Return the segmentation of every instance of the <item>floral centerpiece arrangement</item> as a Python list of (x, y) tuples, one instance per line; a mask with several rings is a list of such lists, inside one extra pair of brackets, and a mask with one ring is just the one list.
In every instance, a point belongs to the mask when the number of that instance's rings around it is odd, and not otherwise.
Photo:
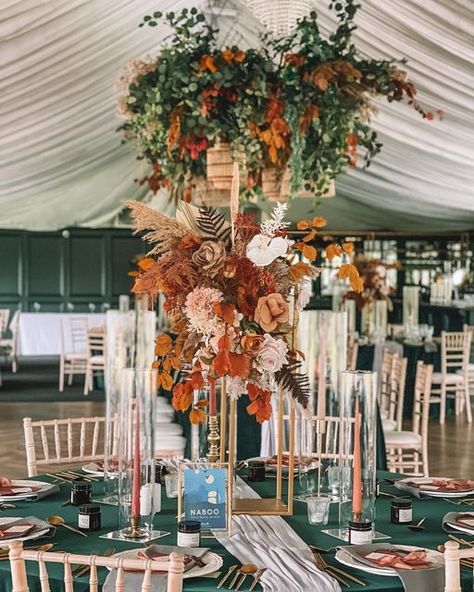
[(360, 290), (356, 292), (353, 288), (345, 294), (344, 300), (354, 300), (359, 309), (363, 309), (366, 305), (376, 301), (387, 301), (387, 310), (391, 311), (393, 307), (390, 296), (395, 289), (388, 283), (387, 270), (392, 269), (399, 269), (399, 263), (388, 264), (378, 259), (369, 259), (362, 257), (355, 257), (354, 264), (360, 278)]
[(261, 48), (221, 47), (218, 42), (218, 31), (206, 23), (204, 15), (195, 8), (177, 14), (156, 12), (145, 17), (142, 26), (171, 26), (172, 36), (157, 57), (133, 61), (127, 68), (120, 82), (119, 112), (125, 120), (122, 129), (126, 139), (135, 142), (141, 156), (150, 162), (154, 170), (147, 179), (154, 191), (163, 186), (168, 187), (173, 196), (190, 201), (194, 185), (206, 177), (206, 163), (210, 149), (225, 144), (241, 168), (242, 194), (262, 193), (262, 179), (272, 174), (280, 178), (287, 177), (288, 192), (294, 195), (309, 190), (312, 195), (324, 195), (332, 181), (349, 165), (356, 166), (359, 147), (364, 150), (366, 165), (381, 147), (369, 119), (376, 113), (375, 98), (408, 102), (426, 119), (434, 118), (417, 103), (415, 87), (393, 61), (361, 58), (353, 42), (354, 18), (361, 5), (351, 0), (331, 0), (329, 4), (338, 17), (338, 26), (326, 39), (320, 32), (316, 11), (299, 21), (289, 36), (278, 38), (263, 34)]
[[(153, 245), (148, 257), (140, 262), (133, 290), (154, 297), (160, 292), (166, 295), (165, 308), (170, 320), (173, 337), (164, 333), (157, 338), (155, 367), (159, 370), (160, 387), (173, 391), (172, 403), (176, 410), (185, 411), (192, 407), (190, 418), (192, 422), (205, 421), (205, 401), (193, 406), (193, 391), (204, 386), (205, 381), (225, 377), (228, 395), (235, 398), (246, 392), (250, 400), (247, 410), (261, 423), (271, 416), (271, 391), (275, 386), (291, 394), (303, 407), (307, 405), (308, 383), (307, 376), (300, 371), (302, 355), (296, 348), (294, 337), (297, 313), (308, 303), (307, 280), (319, 272), (313, 265), (303, 260), (301, 254), (316, 255), (307, 251), (305, 237), (313, 238), (324, 222), (320, 217), (302, 224), (309, 233), (296, 243), (288, 238), (287, 227), (284, 217), (287, 204), (277, 204), (270, 219), (258, 225), (246, 215), (236, 214), (232, 222), (228, 222), (222, 213), (210, 208), (197, 208), (181, 201), (175, 219), (156, 211), (139, 202), (129, 202), (137, 232), (144, 232), (144, 239)], [(354, 288), (358, 289), (357, 272), (349, 262), (341, 268), (342, 274), (353, 279)], [(180, 374), (180, 382), (173, 385), (172, 371), (181, 369), (186, 364), (192, 371)], [(348, 243), (337, 247), (350, 254), (353, 246)]]

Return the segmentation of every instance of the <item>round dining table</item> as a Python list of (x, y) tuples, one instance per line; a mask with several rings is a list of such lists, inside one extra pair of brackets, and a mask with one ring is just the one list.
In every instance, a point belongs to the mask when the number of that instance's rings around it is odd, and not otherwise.
[[(413, 532), (404, 525), (395, 525), (390, 523), (390, 504), (392, 497), (399, 491), (384, 479), (398, 478), (393, 474), (379, 471), (378, 476), (383, 494), (376, 501), (376, 530), (390, 536), (390, 543), (407, 544), (433, 549), (448, 540), (448, 534), (441, 529), (442, 516), (451, 511), (467, 511), (471, 506), (457, 505), (442, 499), (413, 499), (413, 516), (414, 522), (424, 518), (425, 531)], [(86, 538), (62, 528), (57, 529), (54, 537), (25, 542), (25, 546), (46, 542), (55, 543), (54, 550), (85, 554), (103, 554), (112, 547), (117, 552), (133, 548), (136, 544), (114, 540), (104, 540), (99, 536), (117, 529), (117, 507), (102, 505), (102, 526), (100, 531), (89, 533)], [(1, 511), (0, 516), (34, 516), (44, 519), (51, 515), (61, 515), (67, 523), (77, 528), (78, 507), (63, 504), (69, 497), (70, 484), (62, 484), (57, 494), (36, 502), (16, 502), (14, 508)], [(293, 515), (283, 519), (307, 543), (326, 549), (345, 543), (322, 532), (323, 528), (337, 527), (338, 503), (331, 504), (328, 527), (313, 526), (308, 523), (306, 503), (295, 501)], [(382, 577), (340, 565), (335, 559), (333, 551), (323, 555), (328, 564), (342, 568), (364, 582), (365, 587), (352, 581), (348, 591), (403, 592), (403, 587), (398, 577)], [(163, 491), (162, 511), (155, 516), (155, 528), (171, 532), (168, 536), (158, 539), (157, 544), (175, 545), (177, 529), (176, 517), (177, 499), (167, 499)], [(184, 592), (214, 592), (218, 579), (208, 577), (184, 579)], [(223, 559), (221, 574), (225, 574), (230, 566), (239, 563), (215, 538), (207, 538), (202, 541), (202, 545), (221, 555)], [(48, 564), (51, 592), (60, 592), (64, 590), (62, 565)], [(12, 592), (9, 561), (4, 559), (0, 561), (0, 592)], [(37, 564), (27, 562), (28, 581), (31, 592), (41, 592)], [(274, 487), (274, 481), (268, 480), (264, 482), (251, 484), (260, 496), (268, 497)], [(88, 573), (74, 579), (75, 592), (86, 592), (88, 588)], [(462, 569), (463, 591), (472, 590), (472, 570)], [(99, 568), (100, 590), (108, 572), (105, 568)], [(92, 488), (98, 495), (102, 488), (102, 482), (94, 482)], [(38, 476), (34, 479), (52, 482), (48, 476)], [(255, 591), (263, 589), (257, 584)], [(248, 590), (248, 584), (241, 589)]]

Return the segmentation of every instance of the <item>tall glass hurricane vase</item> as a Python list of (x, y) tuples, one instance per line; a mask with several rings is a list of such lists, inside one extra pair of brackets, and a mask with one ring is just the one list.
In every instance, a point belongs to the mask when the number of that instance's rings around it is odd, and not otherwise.
[(160, 535), (153, 528), (153, 520), (157, 504), (155, 482), (155, 439), (157, 384), (157, 370), (150, 370), (123, 369), (121, 375), (119, 411), (119, 466), (119, 492), (118, 537), (127, 540), (150, 540)]
[(341, 372), (340, 436), (339, 475), (340, 481), (339, 526), (344, 538), (350, 521), (375, 523), (376, 471), (376, 373), (372, 372), (350, 371)]
[(409, 334), (414, 326), (418, 325), (419, 319), (419, 294), (420, 288), (417, 286), (403, 286), (403, 323), (405, 328), (405, 332)]
[(106, 403), (106, 417), (104, 443), (104, 498), (100, 501), (104, 503), (117, 504), (118, 495), (117, 451), (118, 441), (118, 407), (120, 384), (120, 374), (123, 368), (129, 367), (133, 364), (135, 348), (135, 311), (127, 311), (109, 310), (106, 314), (106, 342), (105, 381)]

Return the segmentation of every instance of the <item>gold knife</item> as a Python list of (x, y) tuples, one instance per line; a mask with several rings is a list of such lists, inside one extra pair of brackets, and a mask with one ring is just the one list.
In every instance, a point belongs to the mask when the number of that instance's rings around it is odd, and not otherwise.
[(225, 582), (235, 570), (239, 566), (235, 565), (232, 565), (229, 569), (225, 576), (219, 581), (216, 587), (217, 588), (221, 588)]
[(263, 568), (259, 570), (259, 572), (254, 576), (254, 580), (252, 583), (249, 588), (249, 592), (250, 592), (255, 588), (261, 577), (266, 570), (266, 568)]

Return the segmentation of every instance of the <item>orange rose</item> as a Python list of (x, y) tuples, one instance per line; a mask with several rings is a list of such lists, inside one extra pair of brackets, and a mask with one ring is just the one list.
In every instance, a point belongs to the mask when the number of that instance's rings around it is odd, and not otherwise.
[(241, 347), (243, 348), (244, 352), (252, 356), (257, 355), (260, 351), (262, 347), (264, 341), (264, 337), (260, 335), (254, 334), (249, 334), (243, 336), (241, 340)]
[(269, 332), (274, 331), (277, 327), (279, 323), (286, 323), (289, 319), (289, 308), (288, 304), (284, 299), (282, 295), (278, 293), (273, 293), (266, 296), (260, 297), (257, 304), (254, 316), (255, 321), (261, 326), (264, 331)]

